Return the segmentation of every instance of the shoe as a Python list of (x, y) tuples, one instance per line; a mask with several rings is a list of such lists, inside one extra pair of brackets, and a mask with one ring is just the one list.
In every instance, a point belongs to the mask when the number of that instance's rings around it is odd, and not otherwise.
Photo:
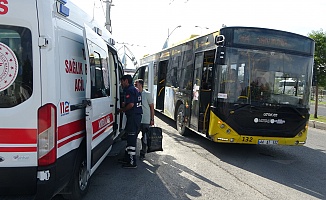
[(118, 159), (118, 162), (122, 164), (128, 164), (128, 161), (126, 159), (122, 158)]
[(128, 169), (136, 169), (137, 167), (137, 165), (133, 165), (129, 163), (125, 163), (127, 164), (123, 164), (122, 167)]
[(145, 159), (145, 155), (140, 155), (139, 160), (141, 160), (141, 161)]

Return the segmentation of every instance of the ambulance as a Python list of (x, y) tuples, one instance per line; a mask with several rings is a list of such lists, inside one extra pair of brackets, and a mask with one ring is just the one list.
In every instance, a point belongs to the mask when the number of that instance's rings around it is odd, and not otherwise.
[(29, 196), (33, 199), (50, 199), (57, 194), (62, 193), (66, 199), (80, 199), (87, 191), (92, 175), (112, 149), (115, 142), (121, 137), (123, 128), (120, 122), (122, 117), (116, 112), (120, 107), (120, 91), (119, 80), (123, 72), (110, 32), (75, 5), (67, 0), (0, 0), (0, 174), (0, 195), (20, 195)]

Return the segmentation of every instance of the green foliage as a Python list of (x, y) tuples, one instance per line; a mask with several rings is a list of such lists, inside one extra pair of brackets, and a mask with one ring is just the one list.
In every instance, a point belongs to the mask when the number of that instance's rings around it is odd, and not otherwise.
[(324, 87), (326, 87), (326, 31), (325, 33), (322, 29), (318, 31), (312, 31), (312, 33), (310, 33), (307, 35), (315, 41), (315, 46), (314, 65), (314, 71), (316, 71), (318, 79), (318, 85)]
[(310, 116), (310, 120), (319, 121), (317, 122), (322, 122), (326, 123), (326, 116), (318, 116), (318, 118), (314, 118), (314, 116), (312, 113)]

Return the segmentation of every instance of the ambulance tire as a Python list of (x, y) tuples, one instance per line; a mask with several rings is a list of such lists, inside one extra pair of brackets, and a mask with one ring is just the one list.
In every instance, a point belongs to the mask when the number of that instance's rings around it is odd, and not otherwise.
[(90, 181), (91, 180), (87, 178), (87, 164), (85, 154), (80, 153), (77, 159), (76, 165), (73, 173), (74, 173), (71, 181), (69, 186), (70, 190), (68, 194), (63, 194), (63, 195), (65, 199), (74, 200), (80, 200), (87, 192), (89, 188)]

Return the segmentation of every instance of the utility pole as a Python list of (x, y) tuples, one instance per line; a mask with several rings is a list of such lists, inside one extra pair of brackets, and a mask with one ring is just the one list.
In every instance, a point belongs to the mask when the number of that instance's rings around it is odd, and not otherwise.
[(167, 39), (166, 39), (162, 49), (164, 49), (168, 47), (169, 38), (176, 29), (181, 27), (181, 25), (180, 25), (176, 27), (170, 32), (172, 33), (170, 33), (168, 28), (168, 34)]
[(106, 4), (106, 19), (105, 26), (107, 30), (111, 33), (112, 33), (112, 28), (110, 14), (111, 10), (111, 6), (115, 6), (112, 3), (113, 0), (108, 0), (103, 2), (107, 3)]

